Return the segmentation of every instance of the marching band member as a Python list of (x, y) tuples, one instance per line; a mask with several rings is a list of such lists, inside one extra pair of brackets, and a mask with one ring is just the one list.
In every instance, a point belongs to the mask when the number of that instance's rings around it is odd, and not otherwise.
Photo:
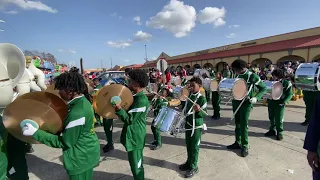
[[(94, 78), (93, 80), (94, 86), (94, 90), (92, 94), (94, 94), (98, 92), (102, 87), (102, 85), (100, 83), (100, 79), (98, 78)], [(98, 123), (101, 127), (103, 124), (101, 121), (100, 115), (95, 112), (94, 113), (96, 121), (96, 123)]]
[(162, 89), (164, 88), (164, 84), (162, 82), (162, 78), (161, 77), (157, 77), (157, 93), (161, 93)]
[(283, 92), (282, 96), (279, 100), (275, 100), (269, 99), (268, 102), (268, 108), (270, 124), (271, 124), (269, 130), (269, 131), (264, 135), (268, 137), (272, 136), (276, 136), (278, 141), (283, 139), (283, 119), (285, 107), (289, 102), (291, 99), (293, 95), (292, 89), (292, 85), (290, 81), (285, 79), (285, 73), (282, 69), (276, 68), (272, 73), (272, 77), (275, 81), (279, 81), (282, 83), (283, 87)]
[[(214, 112), (213, 117), (212, 115), (212, 119), (216, 119), (216, 120), (220, 119), (220, 109), (221, 97), (218, 91), (212, 91), (212, 104)], [(220, 72), (217, 72), (215, 76), (217, 78), (215, 78), (218, 83), (222, 80), (222, 76)]]
[(8, 163), (6, 152), (7, 152), (6, 146), (7, 134), (6, 128), (4, 126), (2, 120), (2, 115), (0, 115), (0, 179), (6, 180), (6, 175)]
[(58, 148), (62, 148), (63, 152), (63, 163), (70, 180), (92, 180), (93, 172), (93, 168), (98, 164), (100, 157), (100, 146), (98, 138), (94, 130), (94, 120), (93, 122), (94, 112), (90, 103), (83, 94), (85, 91), (87, 86), (80, 74), (76, 72), (66, 72), (55, 78), (55, 89), (58, 89), (61, 97), (68, 102), (69, 111), (63, 125), (63, 131), (61, 135), (53, 135), (39, 129), (28, 123), (22, 128), (23, 135), (28, 136), (32, 136), (34, 139), (51, 147)]
[(132, 104), (127, 112), (121, 108), (121, 101), (120, 97), (116, 96), (111, 98), (111, 103), (115, 106), (116, 114), (120, 120), (124, 122), (124, 124), (121, 135), (121, 142), (125, 148), (128, 153), (129, 162), (133, 176), (135, 180), (144, 180), (143, 155), (143, 151), (145, 143), (146, 133), (146, 120), (148, 108), (149, 104), (148, 99), (143, 92), (143, 88), (145, 88), (148, 84), (148, 77), (143, 70), (138, 69), (134, 69), (129, 72), (129, 82), (128, 87), (134, 94), (134, 100)]
[[(205, 96), (208, 102), (210, 99), (210, 90), (206, 90), (205, 88)], [(206, 80), (210, 80), (210, 79), (206, 73), (204, 73), (203, 75), (202, 73), (202, 78)]]
[(189, 98), (197, 104), (194, 104), (188, 100), (182, 112), (186, 115), (186, 122), (185, 126), (186, 130), (185, 135), (186, 140), (187, 156), (187, 161), (183, 164), (178, 167), (182, 171), (187, 171), (185, 175), (186, 178), (192, 178), (195, 174), (199, 172), (198, 165), (197, 167), (201, 139), (203, 124), (203, 119), (206, 114), (199, 109), (202, 109), (206, 112), (207, 102), (205, 97), (201, 95), (200, 90), (202, 83), (201, 79), (198, 77), (194, 77), (190, 80), (190, 89), (191, 93)]
[[(228, 149), (241, 149), (241, 153), (242, 157), (246, 157), (249, 153), (248, 152), (248, 121), (252, 107), (252, 104), (255, 104), (259, 100), (260, 100), (266, 90), (266, 85), (262, 82), (257, 74), (253, 73), (247, 69), (247, 63), (242, 60), (236, 60), (231, 64), (232, 68), (237, 75), (237, 78), (243, 78), (247, 83), (248, 87), (253, 87), (249, 89), (248, 95), (249, 101), (247, 98), (244, 102), (235, 116), (235, 132), (236, 142), (231, 145), (227, 146)], [(237, 109), (241, 102), (242, 101), (232, 100), (233, 112)], [(253, 96), (253, 90), (256, 86), (259, 91), (254, 98)]]
[(229, 68), (228, 64), (224, 64), (223, 68), (222, 75), (224, 78), (232, 78), (232, 73)]
[(114, 120), (113, 119), (103, 118), (103, 126), (107, 140), (107, 144), (103, 147), (103, 151), (104, 153), (109, 152), (113, 150), (114, 150), (113, 135), (113, 124)]
[(313, 112), (314, 106), (316, 99), (317, 95), (320, 94), (319, 91), (311, 91), (303, 90), (303, 99), (305, 103), (306, 107), (305, 116), (305, 121), (300, 125), (307, 126), (308, 126), (309, 122), (311, 118), (311, 116)]
[[(167, 98), (170, 94), (168, 87), (165, 87), (162, 92), (162, 95), (157, 97), (154, 104), (153, 103), (154, 115), (154, 119), (152, 123), (153, 124), (160, 111), (162, 107), (164, 107), (168, 106), (169, 103)], [(162, 144), (161, 137), (160, 129), (156, 127), (152, 126), (151, 125), (151, 129), (154, 137), (154, 141), (150, 144), (152, 145), (151, 150), (156, 150), (160, 148), (161, 148)]]

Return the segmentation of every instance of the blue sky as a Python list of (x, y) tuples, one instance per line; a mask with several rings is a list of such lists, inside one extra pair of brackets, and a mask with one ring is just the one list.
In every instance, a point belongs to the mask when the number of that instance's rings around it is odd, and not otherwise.
[(68, 63), (74, 61), (78, 64), (80, 57), (84, 57), (84, 68), (91, 68), (100, 67), (103, 60), (104, 67), (110, 68), (110, 59), (113, 58), (113, 65), (126, 65), (140, 63), (144, 63), (145, 53), (143, 45), (147, 44), (148, 59), (157, 58), (162, 51), (171, 56), (214, 47), (298, 30), (320, 26), (320, 0), (301, 1), (297, 0), (270, 0), (266, 1), (258, 0), (188, 0), (183, 1), (173, 0), (69, 0), (43, 0), (39, 1), (23, 0), (0, 0), (0, 19), (7, 23), (0, 23), (0, 42), (7, 42), (15, 44), (23, 50), (38, 50), (54, 54), (60, 62)]

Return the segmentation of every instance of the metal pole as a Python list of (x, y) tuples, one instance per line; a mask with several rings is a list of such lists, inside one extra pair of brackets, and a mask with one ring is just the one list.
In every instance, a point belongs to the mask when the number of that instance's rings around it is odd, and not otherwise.
[(111, 58), (111, 69), (112, 67), (112, 56)]
[(147, 45), (145, 45), (145, 61), (148, 61), (147, 52)]
[(101, 60), (101, 69), (103, 69), (103, 60)]

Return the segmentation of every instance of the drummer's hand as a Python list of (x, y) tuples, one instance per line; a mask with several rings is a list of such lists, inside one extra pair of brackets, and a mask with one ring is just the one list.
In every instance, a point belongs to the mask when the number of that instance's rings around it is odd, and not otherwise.
[(118, 96), (113, 96), (110, 101), (113, 106), (113, 108), (114, 106), (116, 111), (117, 111), (121, 109), (121, 101), (122, 101), (120, 97)]
[(257, 103), (257, 99), (258, 98), (254, 97), (250, 99), (250, 102), (253, 104)]
[(38, 129), (33, 126), (29, 123), (26, 123), (24, 127), (22, 128), (22, 132), (24, 136), (33, 136), (34, 134)]
[(197, 104), (196, 103), (193, 107), (193, 109), (197, 112), (201, 111), (200, 110), (200, 106)]

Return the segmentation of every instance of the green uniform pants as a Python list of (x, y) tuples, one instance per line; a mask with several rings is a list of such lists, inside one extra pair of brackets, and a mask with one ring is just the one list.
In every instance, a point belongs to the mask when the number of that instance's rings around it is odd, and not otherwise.
[(5, 154), (6, 153), (0, 152), (0, 180), (6, 180), (6, 176), (8, 163), (7, 158)]
[(221, 97), (218, 91), (213, 91), (212, 94), (212, 104), (214, 112), (214, 114), (213, 115), (217, 117), (220, 117), (220, 109)]
[(93, 178), (93, 169), (94, 168), (90, 169), (82, 173), (75, 175), (69, 175), (69, 180), (92, 180)]
[(205, 91), (205, 95), (208, 102), (210, 99), (210, 91), (206, 90)]
[(128, 154), (128, 158), (131, 169), (134, 179), (135, 180), (144, 180), (144, 175), (143, 158), (143, 149), (139, 149), (137, 150), (129, 151)]
[(283, 133), (283, 119), (285, 106), (280, 106), (281, 102), (280, 101), (272, 100), (268, 100), (268, 112), (270, 123), (270, 130), (277, 130), (278, 135)]
[(199, 166), (197, 166), (199, 153), (200, 144), (201, 140), (202, 130), (201, 128), (199, 129), (195, 129), (192, 138), (191, 135), (192, 131), (191, 130), (187, 130), (185, 134), (186, 143), (187, 151), (187, 163), (191, 169), (195, 169)]
[[(235, 116), (235, 130), (236, 142), (237, 142), (243, 146), (241, 147), (248, 148), (248, 121), (252, 107), (252, 104), (248, 101), (250, 100), (246, 100), (242, 105)], [(232, 102), (233, 112), (237, 109), (241, 102), (242, 101), (237, 101), (233, 100)]]
[(306, 99), (304, 98), (305, 105), (306, 105), (305, 120), (307, 122), (309, 122), (311, 118), (313, 112), (313, 108), (315, 103), (315, 99)]
[(103, 125), (107, 140), (108, 144), (113, 144), (113, 136), (112, 138), (113, 132), (113, 119), (107, 119), (103, 118)]
[(159, 128), (153, 126), (155, 120), (153, 120), (151, 128), (154, 138), (155, 142), (156, 140), (157, 145), (161, 145), (160, 146), (162, 145), (161, 137), (161, 133)]
[(102, 125), (101, 118), (100, 120), (100, 115), (99, 115), (96, 113), (94, 113), (96, 120), (98, 124)]
[(8, 160), (7, 175), (10, 180), (27, 180), (29, 179), (28, 172), (27, 162), (26, 157), (26, 153), (17, 151), (9, 151), (9, 149), (8, 148), (7, 157), (8, 155)]

